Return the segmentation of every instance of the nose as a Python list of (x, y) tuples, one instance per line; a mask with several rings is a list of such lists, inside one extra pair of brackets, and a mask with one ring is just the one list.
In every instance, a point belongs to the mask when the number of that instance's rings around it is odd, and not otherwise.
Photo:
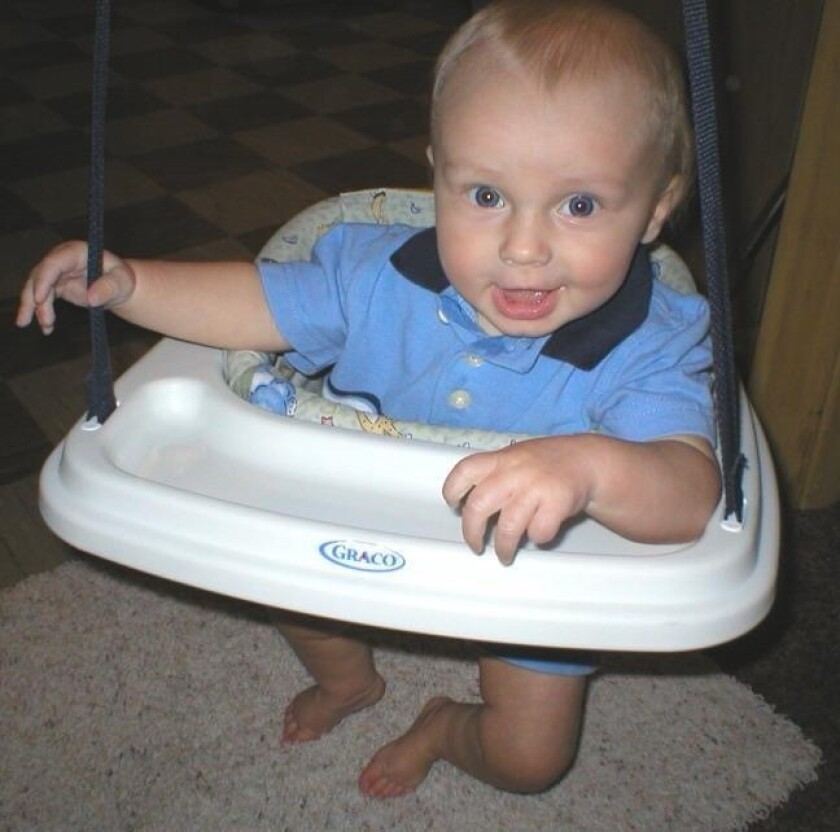
[(550, 233), (543, 218), (537, 212), (513, 212), (504, 229), (503, 237), (500, 243), (499, 254), (501, 261), (507, 265), (526, 266), (545, 266), (551, 259)]

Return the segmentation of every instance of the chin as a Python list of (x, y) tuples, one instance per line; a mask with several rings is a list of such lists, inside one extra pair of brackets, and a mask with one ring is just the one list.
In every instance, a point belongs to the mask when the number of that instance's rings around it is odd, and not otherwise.
[(538, 324), (534, 322), (510, 321), (502, 324), (489, 323), (489, 328), (483, 328), (490, 334), (497, 334), (516, 337), (540, 338), (550, 334), (563, 324)]

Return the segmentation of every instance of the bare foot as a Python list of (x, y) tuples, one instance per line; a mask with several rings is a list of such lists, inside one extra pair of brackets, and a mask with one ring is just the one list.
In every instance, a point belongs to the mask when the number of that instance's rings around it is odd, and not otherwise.
[(349, 696), (342, 696), (325, 692), (320, 685), (315, 685), (299, 693), (288, 705), (284, 714), (284, 725), (281, 741), (285, 744), (303, 743), (316, 740), (333, 729), (338, 723), (351, 714), (374, 705), (385, 693), (385, 681), (377, 674), (369, 686)]
[(432, 765), (439, 758), (430, 735), (431, 723), (442, 708), (453, 703), (448, 697), (437, 697), (428, 701), (409, 730), (400, 737), (382, 747), (372, 758), (359, 777), (359, 788), (367, 796), (377, 798), (400, 797), (412, 792), (426, 777)]

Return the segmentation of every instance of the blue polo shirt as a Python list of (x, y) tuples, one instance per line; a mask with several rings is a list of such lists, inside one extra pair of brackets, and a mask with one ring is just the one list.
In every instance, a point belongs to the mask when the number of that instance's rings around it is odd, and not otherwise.
[(435, 229), (343, 223), (321, 236), (307, 262), (258, 264), (265, 295), (277, 326), (294, 349), (285, 356), (296, 369), (311, 375), (330, 367), (329, 380), (333, 393), (368, 402), (371, 409), (395, 419), (527, 434), (566, 434), (596, 431), (637, 442), (678, 434), (700, 435), (714, 444), (714, 424), (709, 379), (711, 361), (707, 303), (698, 295), (684, 295), (653, 279), (647, 250), (641, 246), (619, 291), (598, 309), (542, 338), (491, 336), (480, 329), (473, 309), (448, 282), (438, 258)]

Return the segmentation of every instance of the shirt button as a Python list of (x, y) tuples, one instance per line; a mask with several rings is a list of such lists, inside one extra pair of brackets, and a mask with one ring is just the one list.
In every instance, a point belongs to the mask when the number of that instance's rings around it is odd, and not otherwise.
[(448, 398), (448, 402), (453, 408), (462, 409), (469, 407), (471, 400), (470, 393), (462, 389), (458, 389), (451, 392)]
[(479, 367), (484, 363), (484, 359), (480, 356), (475, 354), (466, 354), (465, 359), (466, 363), (472, 367)]
[(438, 308), (437, 312), (437, 316), (443, 324), (448, 324), (449, 322), (448, 318), (442, 309)]

